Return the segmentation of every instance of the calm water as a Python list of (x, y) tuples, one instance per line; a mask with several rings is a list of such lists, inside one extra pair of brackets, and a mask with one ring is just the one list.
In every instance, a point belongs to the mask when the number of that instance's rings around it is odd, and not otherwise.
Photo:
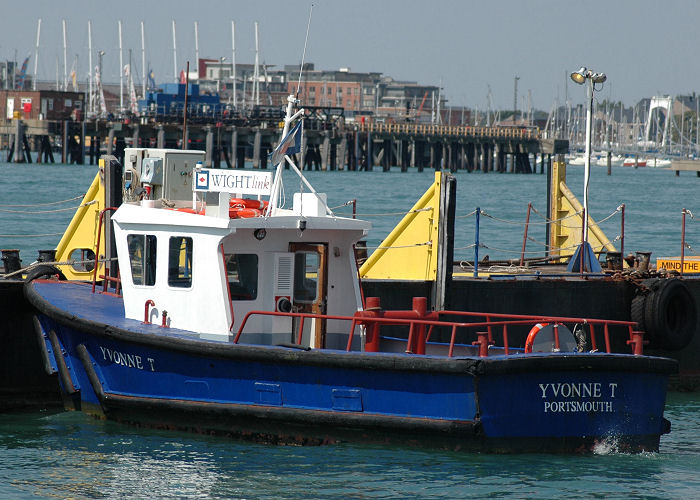
[[(617, 168), (607, 177), (605, 168), (593, 166), (589, 192), (590, 211), (596, 221), (607, 220), (600, 225), (611, 241), (621, 234), (621, 217), (619, 212), (608, 218), (623, 202), (626, 206), (625, 219), (625, 252), (652, 251), (652, 258), (681, 255), (681, 210), (685, 208), (698, 215), (697, 219), (687, 218), (687, 241), (690, 247), (685, 254), (700, 254), (700, 179), (693, 173), (685, 172), (678, 177), (668, 170), (645, 168)], [(520, 257), (528, 202), (534, 207), (528, 232), (527, 257), (544, 255), (545, 229), (542, 218), (546, 212), (546, 176), (458, 172), (456, 176), (458, 198), (454, 256), (472, 258), (475, 235), (475, 217), (471, 214), (477, 206), (493, 217), (480, 217), (480, 242), (489, 248), (480, 250), (480, 258), (488, 253), (492, 261)], [(37, 250), (54, 248), (81, 199), (75, 199), (58, 204), (38, 206), (37, 203), (53, 203), (81, 196), (90, 184), (96, 172), (96, 166), (38, 165), (19, 165), (0, 163), (0, 248), (19, 248), (25, 265), (36, 259)], [(308, 172), (307, 176), (317, 190), (328, 194), (329, 206), (335, 207), (356, 198), (358, 214), (374, 223), (367, 245), (375, 248), (430, 185), (434, 176), (431, 171), (403, 173), (396, 171), (388, 173), (376, 172)], [(577, 197), (582, 201), (583, 167), (568, 167), (567, 183)], [(292, 192), (299, 189), (299, 179), (287, 172), (285, 184), (290, 202)], [(336, 213), (350, 214), (351, 208), (337, 208)], [(28, 208), (9, 205), (33, 205)]]
[[(0, 415), (0, 498), (187, 497), (283, 498), (398, 497), (474, 498), (493, 497), (696, 498), (700, 491), (700, 396), (670, 393), (665, 416), (672, 421), (672, 433), (663, 437), (659, 454), (626, 455), (603, 449), (593, 456), (561, 456), (539, 455), (494, 456), (348, 445), (302, 448), (259, 445), (185, 434), (148, 431), (92, 419), (80, 413)], [(603, 168), (593, 168), (589, 201), (594, 220), (609, 216), (622, 203), (626, 204), (625, 251), (653, 251), (655, 256), (679, 255), (682, 207), (700, 215), (700, 178), (689, 172), (677, 177), (665, 170), (616, 168), (609, 178)], [(0, 164), (0, 248), (20, 248), (25, 265), (36, 259), (36, 249), (54, 248), (73, 212), (55, 210), (78, 205), (79, 200), (41, 207), (36, 204), (66, 200), (81, 195), (93, 179), (96, 166), (45, 166)], [(506, 223), (482, 216), (480, 240), (490, 248), (479, 252), (500, 259), (517, 257), (520, 253), (527, 202), (544, 215), (546, 208), (546, 176), (458, 173), (458, 215), (468, 215), (477, 206)], [(327, 192), (332, 207), (357, 198), (359, 212), (375, 224), (367, 243), (375, 247), (432, 182), (433, 173), (428, 172), (310, 173), (309, 178), (318, 191)], [(474, 216), (457, 218), (456, 255), (471, 256), (471, 250), (458, 250), (474, 242)], [(700, 248), (700, 220), (689, 219), (687, 231), (692, 255)], [(568, 184), (581, 199), (582, 167), (569, 167)], [(610, 240), (620, 233), (619, 213), (602, 225)], [(529, 235), (544, 242), (544, 226), (533, 223), (543, 220), (533, 213)], [(286, 177), (288, 196), (299, 183), (291, 176)], [(528, 242), (528, 250), (542, 252), (535, 242)]]
[(598, 454), (586, 456), (465, 454), (353, 445), (339, 445), (316, 447), (282, 447), (244, 443), (189, 434), (148, 431), (109, 422), (99, 421), (80, 413), (0, 415), (0, 498), (58, 497), (84, 498), (149, 497), (324, 498), (474, 498), (497, 497), (524, 498), (697, 498), (700, 487), (700, 440), (697, 435), (700, 411), (700, 399), (683, 394), (670, 394), (666, 414), (673, 423), (673, 433), (662, 437), (661, 452), (636, 455), (620, 454), (603, 450)]

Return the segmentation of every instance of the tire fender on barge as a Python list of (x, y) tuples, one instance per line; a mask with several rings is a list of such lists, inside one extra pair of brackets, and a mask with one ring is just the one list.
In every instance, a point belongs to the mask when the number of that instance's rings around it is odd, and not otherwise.
[(666, 349), (674, 351), (681, 350), (690, 343), (694, 335), (697, 319), (697, 308), (693, 297), (684, 281), (676, 278), (653, 278), (643, 281), (631, 303), (631, 319), (638, 323), (640, 329), (645, 331), (650, 342), (650, 347)]

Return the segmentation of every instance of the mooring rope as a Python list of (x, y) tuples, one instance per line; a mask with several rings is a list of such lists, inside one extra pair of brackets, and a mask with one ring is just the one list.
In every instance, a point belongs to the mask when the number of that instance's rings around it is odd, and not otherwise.
[(482, 215), (486, 217), (502, 223), (513, 225), (523, 225), (525, 224), (521, 221), (512, 221), (504, 219), (499, 218), (491, 215), (484, 210), (483, 209), (480, 211), (480, 215)]
[(385, 246), (387, 247), (379, 246), (355, 246), (356, 249), (366, 250), (370, 249), (375, 250), (381, 249), (383, 250), (394, 249), (398, 249), (413, 248), (423, 246), (431, 246), (433, 241), (428, 241), (426, 242), (407, 245), (395, 246)]
[(59, 201), (42, 203), (32, 204), (0, 204), (0, 207), (27, 207), (44, 206), (55, 205), (72, 201), (83, 198), (85, 195), (80, 195), (75, 197), (64, 200)]
[(334, 210), (351, 205), (355, 202), (352, 200), (350, 200), (340, 205), (332, 207), (328, 207), (332, 210)]
[(369, 213), (359, 213), (355, 216), (362, 217), (367, 217), (374, 216), (372, 217), (387, 216), (407, 215), (410, 214), (431, 211), (433, 210), (432, 206), (420, 209), (412, 210), (405, 212), (398, 212), (376, 213), (373, 214)]
[(694, 249), (691, 245), (691, 244), (686, 241), (685, 243), (685, 247), (695, 253), (696, 255), (700, 255), (697, 250)]
[(466, 246), (460, 247), (455, 247), (454, 250), (462, 250), (474, 248), (477, 245), (475, 244), (471, 244)]
[[(44, 265), (51, 265), (56, 266), (60, 265), (73, 266), (77, 264), (87, 264), (92, 263), (93, 265), (96, 259), (88, 259), (84, 260), (55, 261), (48, 262), (44, 262), (36, 261), (29, 265), (16, 271), (11, 272), (4, 275), (5, 278), (23, 274), (37, 267)], [(102, 258), (97, 260), (99, 263), (103, 263), (117, 260), (117, 257), (108, 259)]]
[[(479, 247), (482, 248), (503, 253), (520, 254), (535, 254), (540, 255), (543, 250), (529, 250), (524, 252), (521, 250), (504, 249), (496, 247), (489, 246), (480, 242)], [(579, 247), (576, 244), (573, 248)], [(566, 249), (565, 247), (561, 249)]]
[(532, 211), (541, 218), (546, 221), (546, 223), (556, 224), (568, 219), (576, 217), (582, 214), (582, 210), (573, 213), (565, 216), (558, 219), (551, 219), (541, 214), (533, 205)]
[(58, 209), (50, 210), (25, 211), (15, 210), (0, 209), (0, 212), (6, 213), (25, 214), (41, 214), (62, 212), (69, 211), (74, 211), (80, 208), (99, 203), (95, 200), (79, 205), (76, 207), (70, 207)]
[(471, 212), (467, 214), (463, 215), (456, 215), (455, 218), (466, 218), (474, 216), (477, 212), (477, 210), (476, 209)]
[(33, 234), (0, 234), (0, 238), (28, 238), (41, 237), (60, 236), (64, 234), (64, 232), (60, 232), (58, 233)]
[[(484, 216), (499, 222), (512, 225), (519, 225), (523, 226), (528, 225), (532, 226), (537, 225), (556, 224), (561, 227), (575, 229), (575, 226), (568, 226), (560, 224), (564, 220), (581, 215), (583, 211), (579, 211), (556, 220), (552, 220), (545, 217), (536, 210), (533, 206), (532, 210), (539, 216), (544, 219), (544, 222), (531, 222), (527, 223), (520, 221), (515, 221), (499, 218), (488, 213), (484, 210), (480, 210), (480, 214)], [(616, 209), (604, 218), (594, 222), (597, 224), (601, 224), (605, 222), (622, 210), (620, 205)]]

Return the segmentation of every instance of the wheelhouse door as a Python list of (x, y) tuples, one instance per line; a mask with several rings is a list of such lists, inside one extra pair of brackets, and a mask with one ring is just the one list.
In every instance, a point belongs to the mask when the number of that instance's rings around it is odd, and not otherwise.
[[(327, 292), (327, 243), (290, 243), (289, 251), (294, 253), (294, 283), (293, 300), (294, 310), (298, 312), (321, 314), (326, 314)], [(302, 340), (302, 344), (315, 348), (325, 348), (326, 320), (316, 319), (311, 320), (307, 318), (304, 322)], [(294, 338), (298, 339), (300, 321), (294, 321)]]

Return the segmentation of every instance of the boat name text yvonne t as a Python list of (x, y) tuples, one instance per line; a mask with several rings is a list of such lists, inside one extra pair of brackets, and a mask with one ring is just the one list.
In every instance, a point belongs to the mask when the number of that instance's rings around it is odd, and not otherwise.
[[(100, 346), (100, 349), (103, 356), (103, 360), (112, 362), (112, 363), (130, 368), (136, 368), (143, 371), (145, 369), (141, 355), (129, 354)], [(146, 360), (151, 371), (155, 371), (154, 366), (154, 359), (149, 357)]]

